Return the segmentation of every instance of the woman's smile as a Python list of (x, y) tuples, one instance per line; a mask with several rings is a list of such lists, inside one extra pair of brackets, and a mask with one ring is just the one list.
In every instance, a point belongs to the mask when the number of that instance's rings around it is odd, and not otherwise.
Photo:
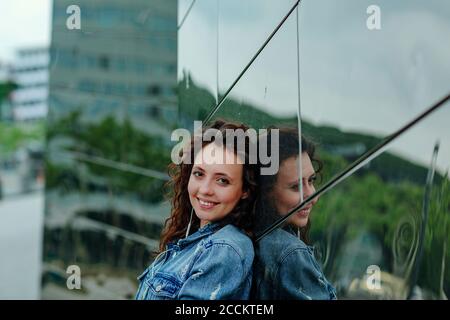
[(300, 217), (304, 217), (302, 218), (308, 217), (311, 210), (312, 206), (305, 208), (299, 211), (298, 211), (296, 215)]
[(218, 206), (219, 202), (215, 202), (204, 200), (198, 197), (197, 198), (198, 202), (201, 209), (208, 210), (213, 209), (217, 204)]

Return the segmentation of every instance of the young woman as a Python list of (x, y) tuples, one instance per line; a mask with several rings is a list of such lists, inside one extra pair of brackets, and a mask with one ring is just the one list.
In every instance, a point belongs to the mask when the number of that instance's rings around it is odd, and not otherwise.
[[(202, 147), (197, 153), (192, 139), (189, 152), (183, 155), (185, 161), (178, 165), (170, 164), (172, 195), (172, 208), (170, 217), (166, 221), (160, 243), (159, 253), (155, 260), (138, 278), (140, 282), (135, 299), (149, 299), (153, 300), (170, 299), (248, 299), (252, 280), (252, 266), (254, 255), (253, 245), (249, 236), (252, 228), (254, 200), (256, 196), (256, 182), (257, 166), (249, 163), (248, 155), (250, 141), (246, 139), (245, 154), (237, 153), (237, 144), (235, 139), (234, 148), (227, 146), (227, 129), (248, 131), (247, 126), (218, 120), (210, 128), (216, 129), (222, 134), (214, 136), (211, 142), (202, 142)], [(218, 162), (217, 159), (234, 159), (229, 161)]]
[[(309, 246), (308, 232), (310, 225), (309, 217), (312, 209), (318, 200), (316, 198), (304, 208), (290, 217), (282, 228), (278, 228), (267, 235), (255, 244), (254, 281), (252, 291), (252, 298), (257, 299), (336, 299), (336, 292), (334, 288), (326, 279), (319, 265), (314, 256), (313, 247)], [(260, 175), (261, 196), (257, 203), (256, 232), (261, 232), (267, 227), (301, 202), (299, 182), (300, 171), (298, 130), (284, 128), (279, 130), (279, 170), (277, 175), (267, 176)], [(315, 145), (302, 136), (301, 143), (302, 152), (301, 157), (301, 177), (303, 199), (309, 198), (315, 191), (314, 184), (317, 173), (313, 166), (312, 161), (319, 164), (318, 172), (321, 167), (320, 161), (315, 158)], [(271, 136), (267, 139), (270, 144)]]

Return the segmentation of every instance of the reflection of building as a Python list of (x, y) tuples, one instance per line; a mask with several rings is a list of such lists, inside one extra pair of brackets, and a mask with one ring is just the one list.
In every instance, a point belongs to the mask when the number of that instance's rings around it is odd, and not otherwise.
[(175, 96), (177, 47), (176, 38), (176, 7), (174, 1), (134, 1), (132, 5), (125, 5), (123, 1), (108, 1), (107, 4), (96, 1), (83, 1), (76, 3), (81, 9), (81, 30), (66, 30), (66, 9), (72, 2), (61, 0), (54, 3), (52, 46), (51, 92), (52, 106), (51, 111), (54, 116), (83, 107), (83, 120), (96, 121), (110, 115), (121, 121), (126, 117), (132, 118), (135, 126), (148, 132), (162, 134), (166, 132), (164, 124), (172, 121), (176, 110), (176, 101)]
[(48, 73), (49, 55), (48, 48), (29, 48), (18, 50), (15, 61), (12, 66), (11, 75), (11, 80), (19, 86), (12, 94), (12, 110), (14, 120), (19, 121), (25, 121), (45, 118), (47, 114), (48, 84)]
[[(175, 95), (177, 63), (177, 2), (173, 0), (104, 1), (77, 1), (81, 14), (81, 29), (68, 30), (66, 26), (66, 8), (74, 3), (64, 0), (55, 0), (53, 8), (48, 129), (48, 159), (46, 175), (46, 212), (44, 242), (43, 298), (65, 297), (70, 298), (131, 298), (136, 285), (136, 277), (150, 261), (152, 252), (156, 247), (162, 225), (169, 212), (169, 208), (162, 198), (162, 186), (166, 179), (165, 168), (170, 160), (170, 133), (177, 121), (177, 100)], [(84, 275), (83, 291), (69, 292), (65, 286), (65, 269), (72, 264), (80, 265)]]

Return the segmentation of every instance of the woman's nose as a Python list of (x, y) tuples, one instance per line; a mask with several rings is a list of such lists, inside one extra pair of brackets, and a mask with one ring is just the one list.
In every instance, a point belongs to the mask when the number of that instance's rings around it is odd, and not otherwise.
[[(315, 190), (314, 186), (311, 186), (307, 185), (303, 187), (303, 196), (304, 200), (311, 196), (311, 195), (315, 193)], [(314, 198), (314, 203), (318, 201), (316, 200), (318, 199)]]
[(213, 194), (213, 190), (211, 185), (211, 181), (210, 181), (206, 179), (203, 181), (202, 181), (200, 186), (199, 187), (199, 193), (205, 195), (209, 195)]

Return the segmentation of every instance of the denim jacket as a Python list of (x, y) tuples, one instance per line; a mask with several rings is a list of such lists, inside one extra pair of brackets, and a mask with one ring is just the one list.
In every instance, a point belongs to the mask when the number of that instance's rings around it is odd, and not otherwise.
[(252, 299), (264, 300), (271, 299), (288, 299), (292, 300), (297, 299), (305, 300), (315, 299), (322, 300), (337, 299), (335, 288), (328, 282), (314, 256), (313, 251), (313, 247), (308, 246), (294, 235), (283, 229), (276, 229), (255, 244), (254, 277), (252, 291)]
[(227, 299), (240, 300), (249, 298), (252, 279), (252, 265), (254, 257), (254, 249), (250, 238), (233, 225), (227, 225), (221, 228), (217, 223), (209, 223), (184, 239), (180, 239), (175, 243), (169, 243), (166, 251), (151, 264), (138, 278), (140, 283), (135, 299), (142, 300), (197, 299), (202, 300)]

